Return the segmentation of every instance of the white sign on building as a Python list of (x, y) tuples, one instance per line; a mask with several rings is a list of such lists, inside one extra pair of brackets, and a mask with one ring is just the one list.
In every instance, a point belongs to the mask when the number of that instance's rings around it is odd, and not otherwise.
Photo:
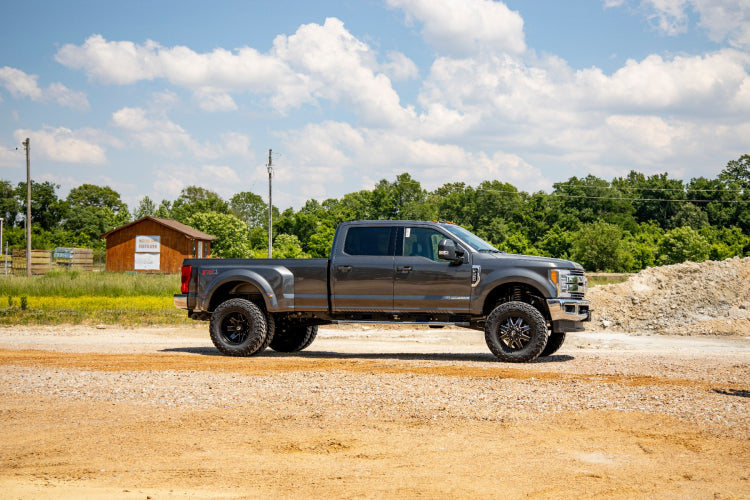
[(141, 235), (135, 237), (135, 242), (136, 246), (135, 251), (137, 253), (160, 253), (160, 236), (156, 235), (150, 236)]
[(134, 270), (154, 270), (156, 271), (160, 270), (160, 254), (135, 253)]
[(160, 270), (160, 235), (137, 235), (135, 238), (134, 270)]

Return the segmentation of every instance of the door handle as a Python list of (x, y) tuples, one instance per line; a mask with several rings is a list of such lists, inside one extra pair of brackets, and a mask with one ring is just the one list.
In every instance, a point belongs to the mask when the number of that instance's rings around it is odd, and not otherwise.
[(347, 265), (340, 265), (337, 267), (338, 271), (344, 272), (348, 272), (351, 271), (352, 267), (353, 266)]
[(406, 273), (410, 273), (408, 272), (412, 271), (412, 266), (397, 266), (397, 272)]

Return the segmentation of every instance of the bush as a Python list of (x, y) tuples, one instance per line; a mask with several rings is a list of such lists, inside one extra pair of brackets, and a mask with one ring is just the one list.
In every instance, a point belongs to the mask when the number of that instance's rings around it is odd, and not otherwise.
[(687, 226), (684, 226), (667, 231), (659, 244), (659, 263), (663, 265), (680, 263), (685, 261), (702, 262), (708, 259), (711, 247), (708, 241), (695, 230)]

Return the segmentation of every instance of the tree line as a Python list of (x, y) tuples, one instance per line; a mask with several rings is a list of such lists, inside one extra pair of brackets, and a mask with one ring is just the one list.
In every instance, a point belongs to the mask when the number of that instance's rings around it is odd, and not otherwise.
[[(273, 208), (273, 257), (290, 258), (327, 257), (337, 224), (345, 220), (388, 219), (447, 220), (462, 225), (506, 252), (567, 258), (580, 262), (589, 271), (632, 272), (651, 266), (691, 261), (717, 260), (750, 255), (750, 154), (729, 162), (715, 179), (699, 177), (686, 182), (670, 178), (667, 173), (648, 176), (634, 171), (610, 181), (591, 175), (553, 184), (553, 192), (527, 193), (499, 180), (485, 181), (474, 187), (462, 182), (449, 183), (429, 192), (406, 172), (391, 181), (383, 179), (373, 189), (348, 193), (339, 199), (309, 200), (298, 210)], [(146, 215), (173, 219), (217, 237), (213, 250), (214, 257), (267, 257), (268, 205), (262, 197), (251, 192), (239, 192), (226, 201), (209, 188), (187, 186), (176, 200), (162, 200), (158, 205), (147, 196), (131, 211), (111, 187), (86, 184), (73, 189), (64, 200), (57, 197), (58, 184), (32, 182), (32, 240), (35, 248), (84, 247), (103, 250), (102, 234)], [(11, 248), (25, 248), (26, 183), (11, 184), (0, 179), (0, 215), (5, 221), (5, 237)]]

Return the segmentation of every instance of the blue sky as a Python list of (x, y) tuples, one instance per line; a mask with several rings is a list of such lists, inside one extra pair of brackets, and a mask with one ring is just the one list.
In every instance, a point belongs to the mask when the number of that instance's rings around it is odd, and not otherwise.
[(428, 190), (457, 180), (474, 186), (484, 180), (501, 180), (526, 191), (551, 190), (553, 182), (592, 174), (609, 180), (635, 170), (649, 175), (666, 172), (673, 178), (714, 177), (732, 160), (750, 152), (750, 0), (505, 0), (217, 1), (104, 2), (98, 1), (29, 1), (17, 3), (0, 0), (4, 14), (0, 31), (0, 180), (25, 181), (25, 158), (19, 146), (29, 136), (33, 179), (60, 184), (59, 196), (84, 183), (112, 186), (133, 209), (142, 197), (173, 200), (190, 184), (214, 190), (226, 199), (243, 190), (267, 196), (267, 149), (274, 149), (274, 205), (298, 208), (308, 199), (337, 198), (407, 171)]

